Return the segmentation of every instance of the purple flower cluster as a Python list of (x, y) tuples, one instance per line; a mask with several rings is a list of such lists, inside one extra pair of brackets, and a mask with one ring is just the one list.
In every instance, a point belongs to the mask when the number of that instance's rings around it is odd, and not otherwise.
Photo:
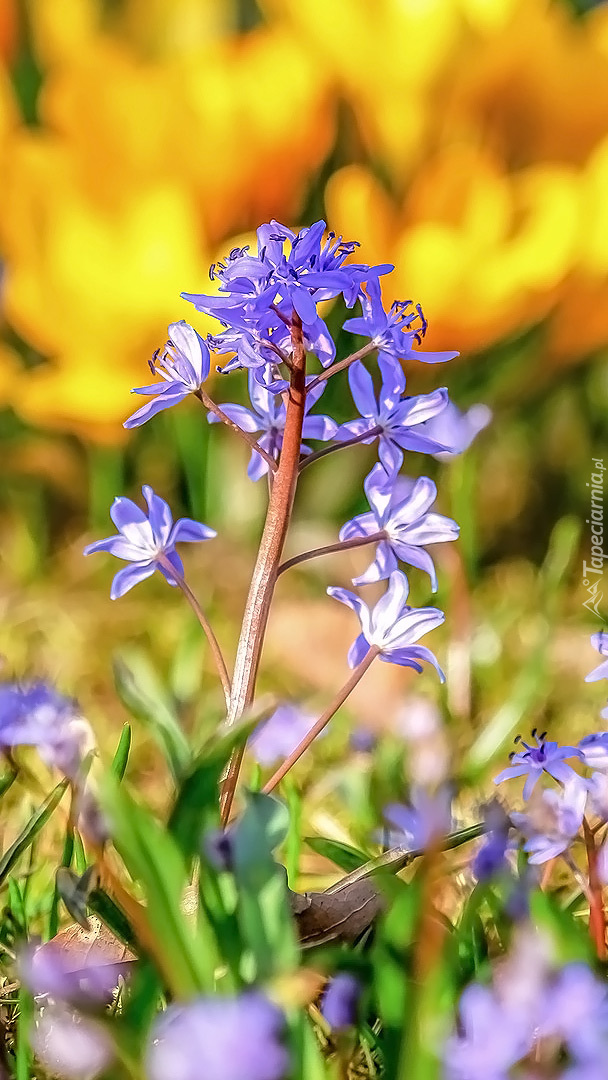
[[(446, 1080), (506, 1080), (515, 1066), (522, 1065), (517, 1076), (535, 1076), (532, 1063), (542, 1060), (547, 1069), (541, 1075), (559, 1076), (561, 1080), (595, 1080), (604, 1074), (608, 1044), (608, 991), (605, 984), (586, 964), (573, 962), (556, 971), (550, 964), (536, 956), (533, 942), (526, 957), (514, 955), (497, 974), (492, 985), (470, 984), (460, 998), (458, 1027), (446, 1042), (443, 1054)], [(563, 1070), (556, 1071), (564, 1058), (568, 1061)]]
[(258, 991), (250, 991), (233, 998), (201, 998), (184, 1005), (171, 1005), (154, 1024), (147, 1054), (146, 1080), (192, 1080), (245, 1080), (282, 1080), (288, 1069), (288, 1053), (282, 1042), (284, 1019), (282, 1012)]
[[(597, 819), (598, 829), (608, 823), (608, 732), (597, 732), (582, 737), (576, 746), (562, 746), (546, 738), (546, 731), (540, 734), (534, 729), (532, 733), (533, 742), (527, 743), (518, 736), (515, 741), (525, 749), (511, 753), (511, 764), (495, 777), (494, 783), (499, 784), (511, 778), (526, 776), (522, 796), (529, 805), (524, 812), (512, 811), (509, 819), (524, 837), (524, 848), (531, 864), (541, 864), (567, 852), (580, 835), (584, 820), (591, 815)], [(605, 836), (598, 850), (598, 870), (602, 880), (608, 884), (608, 843)], [(604, 656), (608, 656), (608, 636), (601, 631), (591, 636), (591, 644)], [(539, 797), (532, 801), (536, 786), (543, 774), (551, 777), (560, 786), (541, 789)], [(604, 661), (585, 678), (591, 682), (608, 677), (608, 661)], [(567, 761), (575, 760), (592, 772), (590, 776), (580, 775)]]
[(26, 745), (35, 746), (46, 764), (61, 771), (64, 775), (74, 778), (84, 757), (94, 746), (94, 738), (90, 725), (80, 713), (76, 702), (59, 694), (54, 688), (40, 681), (26, 684), (10, 683), (0, 684), (0, 749), (7, 750)]
[(211, 346), (218, 353), (237, 353), (223, 370), (230, 371), (237, 367), (253, 368), (264, 383), (267, 367), (281, 361), (291, 350), (290, 326), (295, 313), (301, 324), (307, 350), (315, 354), (324, 367), (335, 358), (335, 346), (327, 326), (316, 309), (319, 303), (342, 295), (347, 306), (352, 308), (362, 293), (362, 282), (374, 282), (393, 268), (389, 264), (373, 267), (358, 263), (346, 262), (358, 245), (331, 234), (324, 240), (326, 226), (324, 221), (319, 221), (297, 233), (274, 220), (257, 229), (257, 253), (250, 253), (249, 247), (233, 249), (225, 260), (211, 267), (210, 278), (219, 282), (219, 295), (183, 293), (183, 297), (192, 302), (197, 310), (216, 317), (225, 329), (210, 339)]

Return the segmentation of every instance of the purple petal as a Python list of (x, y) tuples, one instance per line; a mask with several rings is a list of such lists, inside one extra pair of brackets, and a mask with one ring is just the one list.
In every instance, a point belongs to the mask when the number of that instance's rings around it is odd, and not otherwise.
[(437, 496), (437, 488), (433, 481), (427, 477), (422, 476), (416, 480), (409, 496), (402, 502), (393, 508), (390, 521), (399, 524), (408, 524), (417, 520), (427, 513)]
[(177, 542), (196, 542), (211, 539), (217, 536), (217, 532), (211, 528), (203, 524), (188, 518), (181, 518), (175, 523), (170, 540), (171, 547)]
[[(225, 414), (239, 427), (243, 430), (250, 433), (254, 433), (263, 429), (263, 425), (259, 417), (250, 410), (239, 404), (227, 403), (223, 403), (219, 406)], [(208, 413), (208, 421), (211, 423), (222, 422), (212, 413)]]
[(361, 362), (357, 361), (349, 367), (348, 372), (349, 385), (354, 402), (360, 414), (365, 417), (375, 418), (379, 414), (375, 396), (372, 377)]
[(186, 359), (191, 368), (196, 380), (200, 384), (206, 380), (210, 372), (210, 355), (208, 346), (195, 329), (184, 320), (169, 325), (168, 331), (169, 338)]
[[(175, 570), (177, 577), (183, 579), (185, 575), (183, 563), (180, 556), (175, 550), (164, 552), (164, 557)], [(175, 586), (177, 583), (176, 579), (164, 565), (157, 563), (158, 568), (170, 585)]]
[(289, 294), (295, 310), (302, 321), (303, 324), (309, 324), (315, 320), (317, 316), (317, 311), (315, 303), (307, 289), (303, 287), (296, 286), (289, 288)]
[(381, 541), (377, 546), (375, 558), (365, 572), (357, 578), (353, 578), (353, 584), (358, 586), (372, 583), (387, 579), (393, 571), (398, 568), (397, 560), (391, 546), (385, 541)]
[(134, 524), (142, 524), (147, 523), (147, 517), (141, 508), (132, 500), (126, 497), (116, 497), (110, 509), (110, 516), (114, 524), (119, 531), (123, 530)]
[(426, 395), (420, 395), (403, 402), (399, 417), (400, 423), (412, 426), (430, 419), (438, 415), (449, 404), (448, 392), (446, 388), (440, 388)]
[(387, 642), (393, 647), (399, 648), (409, 645), (444, 622), (446, 617), (441, 610), (433, 607), (428, 607), (417, 609), (411, 609), (398, 618), (387, 635)]
[(406, 605), (409, 592), (409, 586), (406, 576), (401, 571), (395, 570), (390, 576), (387, 590), (374, 607), (371, 618), (374, 636), (389, 633), (392, 629)]
[(533, 771), (530, 771), (525, 782), (523, 790), (523, 798), (526, 802), (530, 798), (542, 771), (540, 768)]
[(405, 390), (406, 384), (405, 375), (399, 361), (381, 352), (377, 360), (382, 377), (382, 385), (380, 396), (385, 407), (392, 409), (398, 404)]
[(111, 599), (116, 599), (122, 597), (134, 586), (152, 575), (157, 567), (154, 561), (150, 562), (133, 564), (118, 571), (113, 580), (111, 590)]
[(309, 416), (304, 419), (303, 426), (303, 437), (323, 441), (328, 441), (334, 438), (338, 430), (338, 426), (334, 420), (328, 416), (324, 415)]
[(348, 666), (352, 669), (356, 667), (365, 657), (369, 651), (370, 646), (363, 634), (360, 634), (355, 640), (349, 650), (347, 658)]
[(392, 549), (401, 561), (422, 570), (427, 573), (430, 579), (432, 591), (436, 593), (438, 586), (436, 572), (433, 560), (427, 551), (416, 546), (400, 542), (393, 542)]
[(510, 766), (501, 771), (493, 780), (494, 784), (498, 785), (508, 779), (515, 778), (527, 774), (530, 768), (527, 765)]
[(393, 495), (395, 477), (388, 474), (380, 463), (376, 463), (364, 481), (364, 490), (369, 503), (373, 507), (380, 526), (384, 525)]
[(424, 646), (412, 645), (402, 649), (390, 650), (386, 654), (382, 653), (380, 658), (385, 661), (399, 664), (401, 666), (410, 666), (415, 668), (419, 673), (422, 669), (419, 661), (423, 661), (428, 663), (435, 668), (442, 683), (445, 682), (445, 675), (434, 654), (430, 649)]
[(150, 485), (143, 485), (142, 492), (149, 508), (148, 518), (155, 538), (161, 543), (163, 547), (168, 543), (173, 523), (172, 513), (169, 506), (166, 501), (156, 494)]
[(327, 587), (327, 594), (349, 607), (357, 614), (364, 633), (369, 633), (370, 619), (369, 609), (362, 599), (352, 592), (341, 587)]
[(159, 391), (157, 396), (152, 400), (148, 402), (131, 415), (123, 424), (124, 429), (131, 429), (140, 426), (156, 414), (181, 402), (190, 394), (190, 390), (184, 388), (179, 391), (176, 390), (170, 393)]
[(391, 476), (396, 476), (403, 462), (403, 452), (393, 439), (385, 436), (380, 435), (378, 451), (380, 461), (385, 471)]

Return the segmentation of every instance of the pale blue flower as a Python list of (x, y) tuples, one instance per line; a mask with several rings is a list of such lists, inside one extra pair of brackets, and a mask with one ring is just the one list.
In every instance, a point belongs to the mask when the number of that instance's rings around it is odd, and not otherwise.
[(199, 998), (184, 1004), (171, 1004), (155, 1022), (147, 1051), (146, 1080), (282, 1080), (288, 1069), (288, 1054), (282, 1042), (284, 1019), (282, 1012), (258, 991), (251, 990), (237, 997), (216, 997)]
[(210, 355), (208, 346), (198, 333), (186, 321), (182, 320), (170, 325), (168, 329), (169, 340), (162, 350), (157, 350), (150, 365), (153, 374), (159, 374), (164, 381), (134, 389), (133, 393), (153, 396), (152, 400), (148, 402), (125, 421), (123, 426), (128, 429), (140, 426), (157, 413), (178, 403), (191, 394), (199, 390), (203, 382), (208, 378), (210, 371)]
[(354, 517), (343, 526), (340, 532), (340, 540), (349, 540), (356, 537), (384, 533), (377, 546), (374, 560), (363, 574), (353, 580), (353, 584), (360, 585), (386, 579), (397, 567), (400, 560), (425, 571), (429, 575), (433, 591), (437, 590), (437, 578), (433, 559), (425, 549), (425, 545), (455, 540), (459, 534), (459, 526), (451, 519), (429, 511), (436, 498), (437, 490), (433, 481), (426, 477), (418, 478), (405, 498), (400, 499), (396, 493), (395, 477), (388, 474), (378, 462), (365, 479), (364, 488), (371, 510)]
[(338, 587), (327, 588), (328, 594), (352, 609), (358, 616), (363, 631), (349, 649), (348, 660), (350, 668), (354, 667), (362, 661), (372, 645), (378, 647), (380, 658), (384, 661), (414, 668), (418, 672), (422, 671), (421, 661), (429, 662), (434, 666), (443, 682), (445, 677), (433, 653), (427, 647), (415, 645), (418, 639), (445, 621), (445, 615), (440, 610), (432, 607), (416, 609), (407, 606), (409, 587), (406, 576), (400, 570), (390, 573), (388, 589), (371, 611), (360, 597), (348, 590)]
[(587, 783), (580, 777), (573, 773), (573, 779), (566, 780), (562, 790), (548, 789), (541, 792), (541, 801), (527, 813), (511, 812), (511, 819), (514, 825), (528, 837), (523, 849), (530, 855), (530, 864), (542, 864), (556, 857), (568, 849), (581, 828), (588, 795)]
[(187, 518), (182, 518), (174, 523), (169, 505), (154, 492), (150, 485), (144, 485), (142, 491), (148, 505), (147, 515), (131, 499), (124, 497), (116, 498), (110, 510), (112, 520), (119, 531), (117, 535), (90, 544), (84, 550), (85, 555), (105, 551), (132, 564), (117, 572), (113, 580), (111, 591), (112, 600), (121, 597), (135, 585), (149, 577), (158, 569), (172, 586), (176, 584), (172, 569), (179, 579), (184, 577), (183, 564), (174, 547), (179, 542), (197, 542), (213, 538), (218, 534), (207, 526)]
[(525, 750), (510, 753), (511, 764), (494, 778), (494, 783), (499, 784), (508, 779), (525, 775), (526, 779), (523, 791), (524, 800), (529, 798), (540, 776), (545, 772), (562, 784), (577, 775), (564, 759), (575, 757), (580, 759), (584, 756), (576, 746), (559, 746), (556, 742), (546, 741), (546, 732), (538, 735), (535, 728), (531, 733), (536, 742), (535, 746), (524, 742), (519, 735), (514, 741), (521, 744)]
[(390, 804), (383, 811), (385, 819), (394, 827), (389, 831), (388, 844), (392, 847), (404, 847), (414, 850), (422, 850), (445, 837), (452, 827), (452, 792), (445, 785), (434, 792), (429, 792), (426, 788), (416, 785), (411, 788), (409, 804), (396, 803)]
[[(378, 451), (380, 461), (389, 475), (395, 475), (402, 466), (404, 449), (433, 454), (446, 449), (443, 443), (424, 434), (422, 428), (423, 423), (441, 413), (448, 403), (448, 394), (445, 388), (438, 389), (430, 393), (411, 397), (404, 397), (405, 377), (399, 364), (381, 354), (378, 360), (382, 381), (377, 396), (371, 375), (360, 361), (353, 363), (347, 370), (352, 397), (361, 416), (340, 426), (338, 437), (342, 442), (360, 436), (363, 443), (371, 443), (378, 438)], [(367, 431), (372, 433), (369, 438), (364, 438)]]
[(601, 630), (592, 635), (590, 640), (593, 647), (603, 656), (607, 658), (584, 678), (586, 682), (594, 682), (608, 677), (608, 632)]

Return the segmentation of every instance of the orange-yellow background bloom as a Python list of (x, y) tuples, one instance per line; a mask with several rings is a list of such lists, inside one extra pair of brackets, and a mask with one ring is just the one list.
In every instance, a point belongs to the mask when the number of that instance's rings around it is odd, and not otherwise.
[(178, 293), (202, 288), (208, 264), (232, 239), (272, 216), (298, 225), (324, 211), (331, 228), (362, 241), (363, 258), (395, 261), (394, 293), (421, 302), (431, 321), (429, 348), (459, 348), (466, 357), (543, 320), (547, 327), (539, 365), (580, 360), (608, 343), (608, 10), (603, 5), (576, 19), (565, 0), (323, 0), (264, 0), (258, 5), (227, 0), (134, 0), (27, 0), (20, 20), (12, 0), (3, 0), (0, 11), (0, 148), (4, 195), (0, 216), (5, 346), (0, 355), (0, 397), (31, 425), (75, 431), (90, 441), (118, 442), (130, 387), (140, 382), (147, 356), (163, 341), (167, 322), (189, 314)]

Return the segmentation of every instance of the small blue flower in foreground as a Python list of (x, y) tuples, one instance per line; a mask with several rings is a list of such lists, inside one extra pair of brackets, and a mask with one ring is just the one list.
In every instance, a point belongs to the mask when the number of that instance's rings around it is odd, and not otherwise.
[[(446, 362), (458, 356), (458, 352), (437, 352), (421, 353), (413, 348), (414, 344), (420, 345), (428, 326), (419, 306), (412, 312), (410, 302), (394, 301), (388, 313), (384, 310), (379, 279), (370, 279), (360, 297), (363, 315), (345, 321), (342, 328), (351, 333), (369, 337), (379, 351), (397, 360), (404, 359), (417, 359), (427, 363)], [(420, 327), (413, 326), (419, 319)]]
[(149, 577), (158, 568), (171, 586), (177, 584), (171, 572), (171, 567), (179, 578), (184, 578), (184, 569), (181, 559), (175, 550), (176, 542), (197, 542), (213, 538), (218, 534), (207, 526), (187, 518), (182, 518), (174, 523), (169, 505), (154, 492), (150, 485), (144, 485), (142, 491), (148, 505), (148, 516), (144, 513), (136, 503), (125, 497), (116, 498), (110, 510), (112, 520), (119, 531), (117, 535), (90, 544), (84, 550), (85, 556), (102, 550), (133, 564), (119, 571), (114, 577), (111, 590), (111, 599), (120, 598), (135, 585)]
[(255, 728), (250, 738), (249, 745), (255, 759), (260, 765), (268, 766), (289, 756), (311, 729), (317, 718), (304, 712), (295, 705), (285, 704), (276, 709), (274, 713)]
[(208, 377), (210, 372), (210, 355), (208, 346), (196, 331), (182, 319), (168, 327), (169, 340), (162, 350), (158, 350), (150, 364), (152, 373), (160, 375), (165, 383), (157, 383), (134, 389), (133, 393), (153, 396), (153, 400), (144, 405), (125, 421), (123, 426), (128, 429), (140, 426), (157, 413), (179, 403), (190, 394), (196, 392)]
[(578, 833), (582, 824), (588, 795), (587, 783), (580, 777), (573, 773), (573, 778), (565, 782), (563, 790), (547, 789), (542, 791), (540, 803), (532, 807), (529, 813), (511, 812), (511, 821), (528, 839), (523, 848), (530, 856), (529, 860), (530, 864), (542, 864), (566, 851)]
[(509, 1011), (490, 988), (474, 983), (464, 990), (459, 1003), (460, 1024), (458, 1033), (454, 1033), (447, 1041), (444, 1050), (444, 1060), (447, 1080), (506, 1080), (509, 1069), (527, 1053), (531, 1040), (531, 1033), (517, 1015), (511, 1015)]
[(151, 1080), (246, 1080), (281, 1080), (288, 1070), (288, 1053), (281, 1041), (284, 1019), (283, 1014), (259, 992), (251, 991), (234, 998), (202, 998), (183, 1005), (171, 1005), (155, 1023), (147, 1053), (146, 1077)]
[(93, 1080), (108, 1069), (115, 1056), (114, 1046), (108, 1032), (101, 1024), (63, 1006), (54, 1003), (45, 1007), (32, 1032), (32, 1046), (38, 1060), (43, 1063), (49, 1075), (67, 1080)]
[(536, 742), (536, 746), (525, 743), (519, 735), (514, 742), (519, 743), (526, 749), (510, 754), (511, 764), (494, 778), (494, 784), (499, 784), (507, 779), (524, 775), (526, 779), (523, 791), (524, 800), (528, 800), (541, 774), (546, 772), (559, 782), (564, 783), (576, 775), (573, 769), (565, 763), (565, 759), (573, 757), (582, 758), (582, 753), (578, 748), (571, 746), (559, 746), (556, 742), (546, 741), (546, 733), (538, 735), (535, 728), (531, 733)]
[(84, 757), (94, 746), (94, 738), (90, 725), (80, 712), (76, 702), (59, 694), (55, 689), (40, 681), (22, 685), (14, 683), (0, 685), (0, 750), (28, 745), (35, 746), (44, 762), (51, 767), (57, 768), (67, 776), (74, 777)]
[(417, 785), (412, 787), (409, 805), (399, 803), (389, 804), (384, 810), (384, 817), (395, 828), (389, 832), (388, 844), (392, 847), (402, 846), (412, 850), (422, 850), (446, 836), (452, 825), (452, 814), (451, 810), (452, 794), (448, 787), (443, 786), (435, 792), (431, 792)]
[(607, 658), (584, 678), (586, 682), (594, 682), (608, 677), (608, 633), (605, 631), (600, 631), (593, 634), (590, 639), (593, 646), (601, 655)]
[(355, 594), (340, 587), (328, 587), (328, 594), (351, 608), (357, 614), (363, 631), (352, 645), (348, 655), (349, 666), (353, 668), (363, 660), (371, 646), (378, 646), (382, 660), (422, 671), (421, 661), (430, 662), (435, 668), (443, 682), (445, 677), (433, 653), (426, 647), (413, 644), (422, 636), (444, 622), (446, 616), (439, 609), (430, 607), (417, 609), (408, 607), (406, 603), (409, 591), (408, 580), (402, 572), (395, 571), (390, 575), (388, 589), (372, 610)]
[(35, 949), (29, 945), (20, 956), (19, 968), (21, 977), (34, 996), (46, 995), (66, 1002), (107, 1004), (119, 982), (120, 975), (125, 971), (125, 964), (109, 964), (103, 948), (92, 945), (75, 968), (74, 959), (59, 945), (51, 941)]
[(486, 807), (484, 815), (486, 830), (484, 839), (477, 851), (471, 865), (472, 873), (478, 881), (489, 881), (506, 867), (506, 855), (509, 843), (510, 820), (498, 801), (494, 800)]
[(329, 981), (324, 991), (320, 1005), (320, 1012), (333, 1031), (340, 1031), (355, 1024), (357, 1020), (358, 1007), (361, 994), (361, 985), (358, 979), (353, 974), (346, 972), (340, 972)]
[(437, 579), (433, 560), (423, 545), (454, 540), (459, 536), (459, 526), (451, 519), (429, 511), (437, 495), (437, 489), (432, 480), (422, 476), (414, 482), (410, 493), (402, 501), (395, 494), (394, 478), (388, 475), (381, 464), (377, 463), (366, 478), (364, 488), (371, 510), (355, 517), (345, 524), (340, 531), (340, 540), (348, 540), (356, 537), (384, 533), (384, 538), (379, 541), (374, 561), (363, 574), (353, 580), (353, 584), (360, 585), (388, 578), (391, 572), (397, 569), (399, 560), (426, 571), (430, 577), (433, 591), (437, 590)]
[[(352, 396), (361, 417), (341, 425), (337, 436), (342, 442), (359, 436), (364, 444), (379, 439), (378, 450), (380, 461), (389, 475), (396, 475), (403, 462), (403, 451), (407, 450), (433, 454), (448, 449), (444, 444), (423, 433), (423, 423), (441, 413), (448, 403), (448, 394), (444, 387), (427, 394), (404, 398), (405, 376), (399, 363), (380, 354), (378, 363), (383, 378), (377, 397), (371, 375), (360, 361), (352, 364), (347, 371)], [(366, 432), (371, 432), (369, 439), (364, 437)]]

